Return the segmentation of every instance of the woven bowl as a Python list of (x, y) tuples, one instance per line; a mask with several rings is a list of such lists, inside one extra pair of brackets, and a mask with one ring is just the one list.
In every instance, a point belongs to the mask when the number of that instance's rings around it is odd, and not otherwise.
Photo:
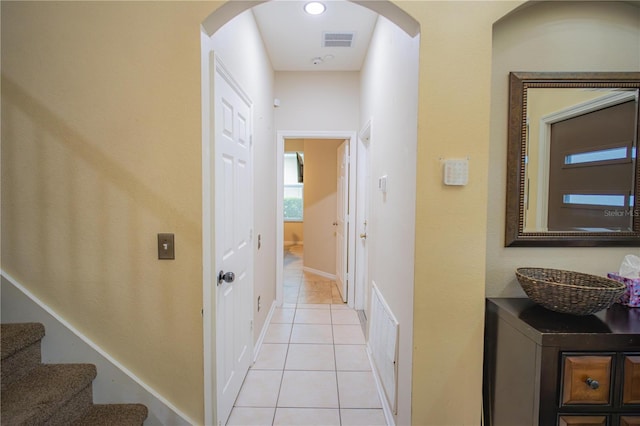
[(538, 304), (552, 311), (577, 315), (589, 315), (610, 307), (614, 303), (618, 301), (625, 291), (626, 287), (623, 283), (603, 277), (576, 272), (554, 269), (525, 267), (516, 269), (516, 276), (521, 286), (529, 298)]

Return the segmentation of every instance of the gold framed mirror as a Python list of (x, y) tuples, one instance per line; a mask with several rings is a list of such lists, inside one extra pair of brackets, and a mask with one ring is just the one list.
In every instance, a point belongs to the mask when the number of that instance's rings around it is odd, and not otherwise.
[(638, 158), (638, 143), (640, 132), (640, 72), (600, 73), (568, 73), (512, 72), (510, 76), (505, 246), (640, 246), (640, 168)]

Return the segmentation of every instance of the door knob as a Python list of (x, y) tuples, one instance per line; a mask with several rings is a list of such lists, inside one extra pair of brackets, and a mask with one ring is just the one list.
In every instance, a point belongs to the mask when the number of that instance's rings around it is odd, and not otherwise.
[(365, 239), (367, 238), (367, 234), (365, 233), (361, 233), (360, 236), (361, 239)]
[(218, 285), (220, 285), (224, 282), (230, 283), (234, 281), (235, 279), (235, 274), (232, 272), (227, 272), (225, 273), (221, 270), (218, 275)]

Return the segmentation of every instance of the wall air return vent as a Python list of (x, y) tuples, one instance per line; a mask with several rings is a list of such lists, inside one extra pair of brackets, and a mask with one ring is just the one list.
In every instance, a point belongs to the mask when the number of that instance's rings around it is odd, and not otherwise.
[(352, 47), (355, 35), (355, 32), (323, 32), (323, 40), (322, 47)]

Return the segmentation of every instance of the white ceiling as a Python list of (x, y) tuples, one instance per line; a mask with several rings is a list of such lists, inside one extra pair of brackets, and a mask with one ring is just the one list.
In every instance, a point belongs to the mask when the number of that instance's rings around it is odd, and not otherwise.
[[(313, 16), (306, 13), (303, 8), (307, 1), (284, 0), (274, 0), (262, 4), (252, 9), (275, 71), (356, 71), (360, 70), (368, 49), (370, 40), (378, 15), (366, 8), (344, 0), (333, 0), (323, 1), (327, 8), (322, 15)], [(323, 32), (355, 32), (353, 47), (322, 47)], [(323, 58), (322, 63), (314, 64), (313, 58)]]

